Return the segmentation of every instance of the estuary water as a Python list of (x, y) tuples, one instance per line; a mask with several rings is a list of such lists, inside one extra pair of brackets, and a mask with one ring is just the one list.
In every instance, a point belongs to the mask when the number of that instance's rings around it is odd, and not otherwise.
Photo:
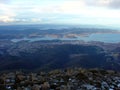
[(47, 40), (82, 40), (87, 42), (90, 41), (97, 41), (109, 43), (119, 43), (120, 41), (120, 33), (93, 33), (95, 34), (91, 34), (88, 36), (78, 36), (75, 38), (61, 38), (47, 37), (43, 37), (33, 38), (29, 38), (25, 37), (20, 39), (12, 39), (13, 42), (17, 42), (25, 40), (26, 41), (35, 42), (33, 41)]

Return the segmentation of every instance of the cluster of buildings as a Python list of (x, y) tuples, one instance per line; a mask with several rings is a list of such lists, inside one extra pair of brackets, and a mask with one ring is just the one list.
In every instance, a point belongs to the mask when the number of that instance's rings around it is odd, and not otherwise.
[(72, 69), (68, 68), (70, 69), (60, 70), (55, 70), (48, 72), (36, 72), (32, 73), (22, 72), (5, 72), (0, 74), (0, 90), (120, 90), (120, 74), (119, 72), (111, 71), (100, 70), (96, 69), (92, 69), (86, 70), (87, 69), (77, 68)]

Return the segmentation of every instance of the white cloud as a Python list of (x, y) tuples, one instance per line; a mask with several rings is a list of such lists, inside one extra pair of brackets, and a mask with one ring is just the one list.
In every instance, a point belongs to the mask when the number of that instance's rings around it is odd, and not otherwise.
[(46, 6), (48, 7), (44, 6), (45, 7), (41, 6), (43, 7), (39, 6), (31, 8), (31, 10), (30, 11), (34, 13), (41, 14), (54, 13), (52, 14), (56, 13), (60, 13), (59, 6), (55, 6), (57, 5), (53, 6), (49, 5), (51, 6)]
[(38, 22), (42, 22), (42, 19), (34, 18), (32, 18), (31, 21), (35, 23)]
[(12, 18), (8, 16), (0, 16), (0, 22), (7, 23), (14, 22), (15, 21), (14, 18)]
[[(120, 19), (120, 11), (117, 9), (112, 9), (115, 8), (120, 7), (120, 0), (57, 0), (53, 1), (45, 0), (25, 0), (8, 0), (9, 2), (12, 1), (12, 3), (8, 3), (4, 0), (0, 0), (0, 22), (8, 23), (9, 22), (18, 22), (16, 23), (22, 22), (26, 23), (31, 22), (37, 23), (38, 22), (45, 22), (49, 21), (54, 22), (54, 21), (58, 22), (63, 20), (64, 21), (69, 22), (73, 20), (77, 22), (80, 22), (75, 20), (79, 20), (83, 18), (98, 18), (99, 21), (101, 17), (102, 19), (102, 21), (107, 20), (112, 18), (113, 19)], [(67, 16), (72, 17), (68, 20)], [(86, 22), (88, 22), (87, 20)], [(114, 22), (115, 24), (115, 21)]]
[(11, 16), (15, 16), (15, 14), (10, 6), (5, 4), (0, 3), (0, 14), (3, 14)]
[(85, 8), (86, 6), (84, 1), (82, 0), (77, 0), (79, 1), (76, 0), (74, 1), (65, 1), (60, 7), (62, 13), (66, 13), (73, 14), (79, 13), (81, 11), (85, 10)]
[(0, 22), (8, 23), (9, 22), (14, 22), (14, 17), (17, 15), (11, 10), (13, 9), (9, 9), (11, 8), (7, 5), (0, 3)]
[[(99, 7), (93, 6), (95, 7), (87, 5), (89, 3), (84, 1), (86, 0), (76, 0), (74, 1), (66, 1), (59, 7), (60, 9), (60, 13), (68, 14), (75, 15), (82, 17), (91, 17), (91, 18), (95, 17), (96, 19), (96, 17), (101, 18), (120, 18), (120, 11), (116, 10), (112, 10), (107, 8)], [(106, 5), (110, 3), (112, 1), (108, 0), (97, 0), (96, 1), (97, 2), (95, 2), (94, 3), (95, 6), (95, 3), (99, 3), (98, 4), (102, 5)], [(91, 1), (95, 1), (94, 0)]]
[(36, 13), (41, 16), (41, 14), (53, 14), (53, 15), (57, 13), (57, 14), (70, 15), (82, 17), (93, 17), (91, 18), (95, 17), (102, 18), (100, 17), (107, 18), (120, 18), (120, 11), (116, 10), (112, 10), (108, 8), (100, 7), (101, 6), (106, 6), (112, 1), (110, 0), (88, 0), (90, 1), (86, 0), (65, 0), (67, 1), (63, 1), (63, 3), (61, 3), (57, 6), (53, 5), (55, 6), (52, 5), (51, 7), (50, 5), (46, 7), (47, 6), (43, 7), (44, 6), (40, 7), (40, 6), (32, 8), (31, 11), (31, 12)]
[(60, 6), (60, 8), (61, 10), (60, 9), (61, 13), (67, 14), (76, 15), (84, 16), (85, 13), (86, 15), (87, 10), (87, 6), (85, 4), (82, 0), (78, 1), (69, 1), (71, 2), (67, 1), (64, 3), (62, 3), (64, 4)]

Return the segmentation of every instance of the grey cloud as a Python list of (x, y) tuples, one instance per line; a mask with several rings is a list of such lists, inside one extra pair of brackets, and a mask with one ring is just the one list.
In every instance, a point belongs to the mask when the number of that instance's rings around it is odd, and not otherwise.
[(0, 0), (0, 3), (8, 3), (12, 0)]
[(92, 6), (105, 7), (109, 8), (118, 9), (120, 8), (120, 0), (85, 0), (85, 3), (88, 5)]
[(113, 8), (117, 8), (115, 9), (120, 8), (120, 0), (113, 0), (109, 3), (109, 7)]

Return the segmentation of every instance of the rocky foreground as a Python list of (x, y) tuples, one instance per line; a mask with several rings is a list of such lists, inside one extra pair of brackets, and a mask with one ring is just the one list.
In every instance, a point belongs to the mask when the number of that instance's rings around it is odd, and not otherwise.
[(109, 70), (105, 71), (107, 70), (89, 69), (90, 70), (79, 68), (73, 68), (75, 69), (68, 68), (70, 69), (59, 70), (55, 70), (48, 72), (42, 72), (26, 73), (21, 71), (13, 72), (5, 72), (0, 74), (0, 90), (120, 90), (120, 72), (113, 71)]

